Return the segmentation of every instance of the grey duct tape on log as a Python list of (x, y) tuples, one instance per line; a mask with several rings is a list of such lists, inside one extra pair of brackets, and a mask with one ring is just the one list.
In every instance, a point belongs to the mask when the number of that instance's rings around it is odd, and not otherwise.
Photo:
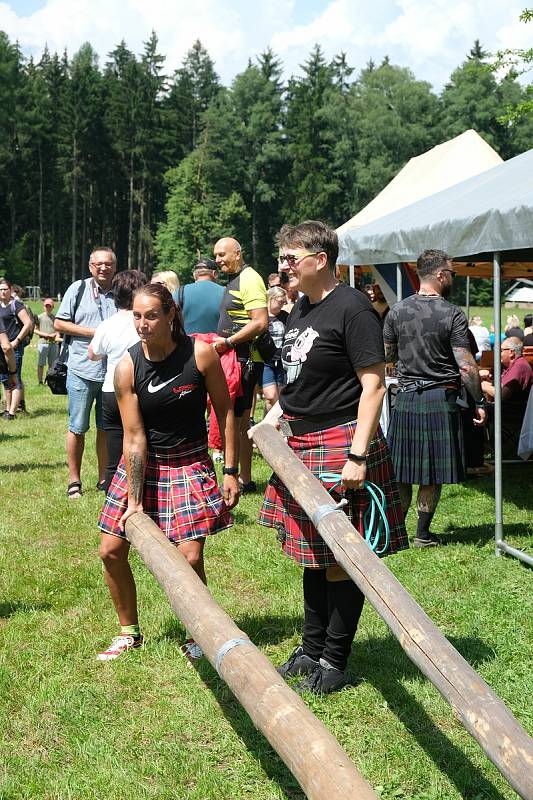
[(312, 515), (311, 520), (313, 524), (317, 529), (321, 521), (328, 515), (342, 510), (345, 505), (349, 502), (344, 498), (334, 505), (328, 504), (324, 504), (319, 506)]
[(215, 669), (220, 676), (220, 668), (223, 660), (226, 654), (232, 649), (237, 646), (249, 644), (252, 644), (251, 640), (244, 638), (235, 638), (226, 641), (219, 649), (216, 656), (215, 661)]

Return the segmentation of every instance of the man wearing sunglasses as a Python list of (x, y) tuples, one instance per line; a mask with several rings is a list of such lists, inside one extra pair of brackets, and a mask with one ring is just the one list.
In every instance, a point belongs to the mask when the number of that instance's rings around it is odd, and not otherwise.
[(268, 329), (267, 301), (265, 284), (258, 272), (244, 262), (241, 246), (235, 238), (225, 237), (215, 243), (214, 254), (216, 263), (220, 271), (229, 277), (221, 303), (217, 336), (213, 343), (213, 348), (221, 355), (230, 348), (234, 349), (241, 368), (242, 393), (235, 401), (234, 414), (239, 422), (240, 438), (238, 453), (239, 469), (239, 482), (242, 493), (256, 492), (256, 485), (251, 475), (252, 455), (252, 444), (247, 435), (254, 396), (255, 387), (262, 375), (263, 361), (253, 344), (255, 339)]
[(466, 403), (460, 400), (461, 382), (475, 402), (474, 424), (483, 426), (485, 419), (485, 399), (481, 389), (478, 369), (469, 346), (467, 319), (462, 310), (448, 301), (455, 273), (449, 256), (441, 250), (426, 250), (417, 259), (417, 271), (420, 281), (419, 292), (394, 305), (385, 319), (384, 328), (385, 356), (387, 363), (397, 363), (398, 392), (387, 437), (400, 490), (403, 511), (406, 515), (412, 499), (412, 484), (419, 484), (417, 500), (418, 522), (414, 544), (418, 547), (436, 546), (442, 541), (429, 530), (441, 494), (442, 484), (454, 484), (464, 480), (463, 442), (458, 402), (466, 408)]

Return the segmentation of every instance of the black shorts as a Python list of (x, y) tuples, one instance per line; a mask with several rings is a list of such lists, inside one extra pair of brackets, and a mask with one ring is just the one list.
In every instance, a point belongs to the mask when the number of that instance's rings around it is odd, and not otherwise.
[(244, 412), (252, 409), (255, 386), (261, 382), (264, 364), (261, 362), (248, 362), (241, 362), (242, 378), (241, 377), (243, 394), (235, 399), (234, 414), (237, 418), (243, 417)]

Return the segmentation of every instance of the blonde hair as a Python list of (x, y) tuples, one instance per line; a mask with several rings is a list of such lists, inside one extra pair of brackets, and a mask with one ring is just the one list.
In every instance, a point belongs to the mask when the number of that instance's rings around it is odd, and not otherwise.
[(175, 271), (171, 270), (166, 271), (162, 271), (154, 273), (151, 279), (151, 283), (163, 283), (172, 294), (180, 287), (180, 282), (178, 276)]
[(267, 291), (267, 301), (277, 297), (283, 297), (287, 302), (287, 296), (286, 292), (284, 288), (279, 286), (270, 287)]

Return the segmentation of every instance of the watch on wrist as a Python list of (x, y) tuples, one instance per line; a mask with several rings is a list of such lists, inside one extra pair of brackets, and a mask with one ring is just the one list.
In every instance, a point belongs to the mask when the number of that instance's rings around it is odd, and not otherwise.
[(225, 475), (236, 476), (238, 473), (238, 468), (236, 467), (228, 467), (224, 466), (222, 471), (224, 476)]
[(232, 342), (230, 337), (226, 337), (224, 341), (225, 341), (226, 348), (233, 349), (234, 346)]
[(366, 463), (367, 461), (367, 456), (365, 455), (360, 455), (352, 453), (348, 453), (348, 460), (352, 461), (356, 463)]

